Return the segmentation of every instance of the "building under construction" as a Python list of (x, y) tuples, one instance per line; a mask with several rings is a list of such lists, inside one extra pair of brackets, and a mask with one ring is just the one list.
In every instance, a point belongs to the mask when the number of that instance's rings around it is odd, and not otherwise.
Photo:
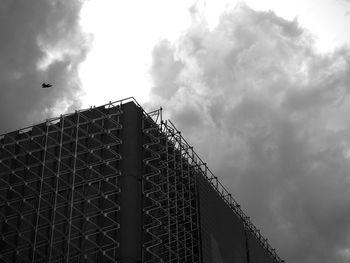
[(163, 121), (161, 109), (147, 113), (133, 98), (123, 100), (61, 116), (36, 125), (0, 136), (0, 262), (133, 262), (268, 263), (283, 262), (235, 201), (170, 121)]

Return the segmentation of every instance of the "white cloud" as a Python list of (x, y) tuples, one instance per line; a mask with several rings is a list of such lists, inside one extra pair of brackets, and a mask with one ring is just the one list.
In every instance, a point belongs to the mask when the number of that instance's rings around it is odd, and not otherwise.
[(277, 16), (272, 12), (257, 12), (244, 5), (240, 5), (234, 9), (223, 14), (217, 26), (211, 29), (201, 16), (195, 13), (196, 19), (190, 28), (174, 44), (164, 41), (155, 46), (151, 71), (154, 82), (151, 97), (156, 105), (162, 104), (169, 116), (202, 156), (207, 160), (209, 165), (231, 190), (254, 221), (259, 226), (288, 262), (347, 262), (337, 251), (350, 245), (347, 237), (350, 233), (350, 214), (345, 207), (350, 207), (350, 191), (349, 160), (345, 158), (344, 145), (350, 143), (350, 122), (347, 117), (350, 107), (350, 50), (344, 47), (329, 53), (319, 53), (315, 48), (312, 35), (300, 26), (297, 20), (288, 21)]

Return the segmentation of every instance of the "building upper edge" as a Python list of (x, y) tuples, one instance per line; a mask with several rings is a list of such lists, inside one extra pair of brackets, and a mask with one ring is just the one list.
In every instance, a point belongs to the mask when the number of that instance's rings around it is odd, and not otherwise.
[(268, 242), (267, 238), (264, 238), (257, 227), (251, 222), (250, 217), (245, 214), (238, 203), (225, 187), (208, 167), (207, 165), (193, 149), (193, 148), (186, 140), (181, 133), (170, 120), (162, 121), (162, 108), (150, 112), (146, 112), (133, 96), (127, 98), (107, 103), (99, 106), (93, 106), (68, 113), (62, 114), (60, 116), (46, 119), (46, 121), (40, 122), (27, 127), (0, 134), (0, 140), (4, 138), (8, 134), (15, 133), (25, 133), (29, 131), (37, 125), (47, 123), (47, 124), (54, 123), (62, 118), (76, 113), (103, 107), (107, 109), (114, 107), (121, 106), (128, 103), (133, 103), (142, 111), (143, 115), (153, 120), (156, 124), (160, 126), (161, 131), (169, 131), (178, 137), (178, 146), (180, 151), (184, 151), (186, 155), (191, 157), (192, 163), (193, 165), (197, 166), (200, 173), (204, 177), (223, 200), (230, 208), (243, 222), (245, 229), (251, 232), (256, 239), (278, 263), (282, 263), (286, 262), (279, 257), (276, 251)]
[[(74, 112), (70, 112), (63, 114), (60, 115), (56, 117), (47, 118), (47, 119), (42, 121), (42, 122), (35, 123), (29, 126), (24, 127), (19, 129), (13, 130), (0, 134), (0, 139), (1, 139), (6, 135), (14, 132), (23, 133), (29, 131), (35, 126), (39, 124), (46, 123), (54, 122), (59, 119), (63, 117), (71, 115), (77, 112), (83, 112), (92, 109), (97, 108), (95, 107), (97, 106), (90, 106), (89, 108), (85, 108), (77, 110)], [(105, 104), (98, 106), (96, 107), (101, 107), (109, 108), (117, 106), (121, 106), (123, 104), (129, 103), (133, 103), (139, 107), (143, 112), (144, 114), (148, 115), (148, 114), (137, 101), (134, 97), (128, 97), (123, 99), (115, 101), (111, 101)]]

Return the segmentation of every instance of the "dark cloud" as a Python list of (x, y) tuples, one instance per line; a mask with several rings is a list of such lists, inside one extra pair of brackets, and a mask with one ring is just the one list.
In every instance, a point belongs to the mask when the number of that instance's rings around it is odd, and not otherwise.
[(295, 21), (288, 21), (270, 12), (257, 12), (243, 5), (223, 14), (219, 24), (211, 31), (204, 21), (198, 18), (176, 43), (161, 42), (153, 51), (154, 61), (151, 71), (155, 85), (151, 93), (151, 100), (164, 106), (168, 115), (208, 163), (211, 168), (229, 188), (273, 246), (277, 248), (281, 257), (292, 263), (330, 262), (350, 262), (350, 174), (350, 122), (348, 116), (350, 108), (350, 50), (344, 47), (327, 54), (315, 51), (312, 36)]
[[(33, 121), (39, 121), (51, 115), (56, 107), (63, 111), (70, 107), (79, 106), (77, 95), (80, 89), (77, 70), (79, 63), (83, 61), (87, 51), (89, 40), (81, 31), (79, 23), (79, 15), (83, 2), (78, 0), (73, 1), (57, 0), (38, 0), (34, 1), (18, 0), (5, 0), (0, 2), (0, 32), (1, 36), (0, 49), (0, 133), (23, 127), (27, 125), (31, 125)], [(42, 90), (40, 85), (44, 82), (51, 82), (54, 88)]]

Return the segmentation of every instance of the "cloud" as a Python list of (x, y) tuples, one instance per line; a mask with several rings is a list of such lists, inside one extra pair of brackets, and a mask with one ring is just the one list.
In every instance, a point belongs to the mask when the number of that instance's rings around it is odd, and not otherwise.
[(185, 137), (227, 186), (251, 218), (287, 262), (349, 262), (350, 230), (350, 157), (350, 122), (348, 116), (350, 108), (350, 50), (344, 46), (330, 53), (318, 53), (314, 47), (312, 35), (300, 26), (297, 20), (288, 21), (271, 12), (258, 12), (245, 5), (240, 5), (222, 14), (219, 24), (211, 31), (202, 17), (196, 13), (191, 27), (174, 44), (164, 40), (154, 47), (151, 72), (155, 84), (151, 92), (151, 100), (157, 105), (161, 104)]
[[(64, 111), (70, 107), (79, 106), (77, 96), (80, 90), (79, 81), (77, 70), (79, 65), (84, 59), (88, 49), (89, 39), (80, 29), (79, 20), (79, 15), (83, 1), (45, 0), (30, 1), (20, 0), (3, 0), (0, 5), (0, 30), (1, 34), (0, 51), (0, 133), (30, 125), (35, 121), (40, 121), (44, 118), (50, 116), (57, 109)], [(43, 82), (49, 82), (53, 84), (53, 88), (44, 90), (40, 88)]]

